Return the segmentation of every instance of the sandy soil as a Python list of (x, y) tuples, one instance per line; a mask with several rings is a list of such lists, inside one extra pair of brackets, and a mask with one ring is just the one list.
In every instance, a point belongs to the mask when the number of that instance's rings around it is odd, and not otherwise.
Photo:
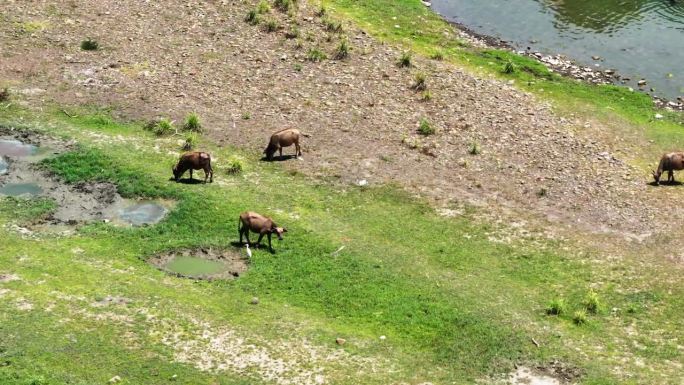
[[(322, 21), (305, 2), (294, 18), (273, 10), (268, 17), (278, 20), (282, 28), (272, 34), (243, 20), (256, 1), (143, 2), (127, 0), (88, 2), (5, 1), (0, 6), (5, 22), (0, 24), (0, 73), (20, 102), (40, 106), (47, 102), (112, 106), (122, 118), (146, 120), (165, 115), (180, 121), (187, 112), (196, 111), (203, 119), (208, 135), (219, 143), (235, 145), (261, 152), (271, 131), (292, 126), (312, 135), (303, 144), (304, 161), (287, 160), (286, 166), (316, 177), (337, 179), (342, 183), (397, 183), (411, 192), (431, 199), (437, 207), (456, 211), (466, 205), (476, 205), (484, 216), (503, 223), (517, 222), (554, 238), (578, 234), (603, 247), (646, 251), (678, 261), (684, 252), (673, 240), (671, 223), (684, 215), (683, 208), (673, 205), (662, 211), (663, 202), (680, 197), (682, 189), (672, 186), (650, 187), (648, 172), (629, 165), (648, 143), (614, 137), (592, 123), (555, 115), (548, 104), (499, 81), (479, 78), (445, 63), (415, 57), (413, 68), (399, 68), (396, 63), (401, 51), (377, 41), (352, 26), (343, 27), (352, 49), (350, 58), (313, 63), (305, 60), (308, 49), (318, 47), (332, 57), (342, 35), (327, 32)], [(433, 100), (424, 102), (412, 86), (416, 72), (425, 72)], [(420, 119), (427, 118), (438, 131), (426, 138), (416, 133)], [(86, 37), (97, 39), (102, 49), (92, 52), (80, 51), (79, 44)], [(297, 23), (301, 38), (288, 40), (284, 33)], [(478, 146), (480, 154), (470, 154), (472, 146)]]

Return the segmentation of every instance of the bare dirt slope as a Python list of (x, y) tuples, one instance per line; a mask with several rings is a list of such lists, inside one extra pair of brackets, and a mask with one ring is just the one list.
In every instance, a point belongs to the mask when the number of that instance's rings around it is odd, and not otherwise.
[[(30, 103), (91, 104), (112, 106), (125, 118), (142, 119), (167, 116), (177, 119), (194, 110), (202, 117), (209, 135), (218, 142), (261, 151), (270, 132), (292, 126), (312, 135), (304, 144), (304, 161), (289, 161), (287, 165), (313, 176), (335, 176), (347, 184), (365, 180), (371, 185), (395, 181), (409, 190), (434, 199), (437, 205), (452, 208), (474, 203), (496, 218), (540, 225), (556, 235), (579, 229), (584, 233), (602, 233), (618, 243), (632, 243), (648, 249), (673, 229), (670, 223), (684, 214), (675, 204), (663, 211), (665, 202), (680, 195), (678, 188), (648, 186), (648, 174), (629, 165), (627, 155), (642, 143), (620, 143), (620, 149), (598, 129), (587, 130), (583, 121), (555, 116), (547, 104), (500, 81), (475, 77), (446, 63), (414, 57), (412, 69), (397, 67), (400, 51), (377, 41), (347, 24), (341, 34), (328, 31), (312, 5), (300, 4), (298, 13), (291, 17), (276, 10), (262, 17), (277, 20), (281, 28), (269, 34), (262, 25), (252, 26), (243, 20), (256, 1), (167, 1), (163, 2), (119, 1), (10, 1), (0, 3), (4, 23), (0, 23), (1, 79)], [(331, 58), (344, 35), (352, 47), (350, 58), (317, 63), (306, 60), (308, 50), (318, 47)], [(425, 72), (432, 100), (424, 102), (412, 86), (416, 72)], [(425, 117), (438, 131), (426, 138), (417, 133), (418, 122)], [(100, 51), (80, 51), (79, 44), (88, 36), (101, 43)], [(300, 38), (288, 39), (286, 34), (297, 22)], [(671, 244), (668, 256), (678, 257), (681, 247)], [(472, 147), (478, 146), (480, 154), (470, 154)]]

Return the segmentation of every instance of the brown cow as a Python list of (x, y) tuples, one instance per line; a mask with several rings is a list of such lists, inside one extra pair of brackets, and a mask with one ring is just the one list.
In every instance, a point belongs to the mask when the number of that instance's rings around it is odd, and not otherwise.
[(238, 226), (240, 240), (240, 244), (242, 244), (243, 235), (246, 236), (247, 242), (249, 245), (251, 243), (249, 239), (249, 231), (260, 234), (256, 244), (257, 248), (258, 247), (264, 235), (267, 235), (269, 245), (269, 249), (272, 253), (274, 251), (271, 245), (271, 234), (276, 234), (279, 240), (282, 240), (282, 234), (288, 231), (286, 228), (279, 227), (274, 223), (272, 219), (251, 211), (247, 211), (240, 214)]
[(655, 184), (658, 185), (661, 176), (663, 172), (668, 171), (668, 183), (672, 183), (675, 182), (674, 175), (674, 170), (680, 170), (684, 169), (684, 152), (673, 152), (671, 153), (667, 153), (662, 156), (657, 170), (652, 171), (653, 176), (655, 180)]
[(181, 176), (188, 170), (190, 171), (190, 179), (193, 179), (193, 170), (203, 169), (205, 173), (205, 177), (204, 182), (206, 183), (208, 177), (211, 184), (213, 181), (213, 170), (211, 164), (211, 157), (209, 153), (203, 152), (189, 152), (182, 155), (181, 156), (178, 162), (172, 169), (175, 181), (178, 182)]
[(278, 151), (282, 159), (282, 151), (283, 147), (287, 147), (293, 144), (295, 145), (295, 158), (302, 155), (299, 140), (302, 135), (299, 130), (290, 128), (274, 132), (270, 138), (269, 143), (264, 152), (268, 160), (272, 160), (275, 152)]

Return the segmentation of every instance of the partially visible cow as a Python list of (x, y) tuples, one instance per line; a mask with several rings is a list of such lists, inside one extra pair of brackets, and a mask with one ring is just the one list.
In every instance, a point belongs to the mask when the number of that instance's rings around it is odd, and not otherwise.
[(210, 183), (213, 182), (213, 170), (211, 164), (211, 157), (209, 153), (203, 152), (189, 152), (182, 155), (181, 156), (177, 164), (172, 168), (174, 179), (177, 183), (183, 174), (188, 170), (190, 171), (190, 179), (193, 179), (193, 170), (203, 169), (205, 173), (205, 177), (204, 182), (206, 183), (208, 177)]
[(652, 171), (653, 176), (655, 181), (655, 184), (658, 185), (660, 181), (661, 176), (666, 170), (668, 173), (668, 183), (672, 183), (675, 182), (674, 175), (674, 170), (680, 170), (684, 169), (684, 152), (671, 152), (663, 155), (659, 163), (657, 170)]
[(279, 227), (274, 223), (272, 219), (251, 211), (247, 211), (240, 214), (238, 226), (240, 241), (242, 245), (243, 236), (246, 236), (247, 244), (250, 244), (249, 235), (249, 231), (260, 234), (256, 245), (259, 246), (264, 235), (267, 235), (269, 246), (269, 250), (273, 253), (273, 249), (271, 245), (271, 234), (276, 234), (279, 240), (282, 240), (282, 234), (287, 232), (287, 228)]

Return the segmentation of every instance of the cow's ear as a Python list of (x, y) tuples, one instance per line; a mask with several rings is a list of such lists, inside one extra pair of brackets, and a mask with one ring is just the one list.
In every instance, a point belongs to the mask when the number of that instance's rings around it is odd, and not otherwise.
[(282, 229), (283, 233), (284, 233), (288, 231), (286, 228), (284, 228)]

